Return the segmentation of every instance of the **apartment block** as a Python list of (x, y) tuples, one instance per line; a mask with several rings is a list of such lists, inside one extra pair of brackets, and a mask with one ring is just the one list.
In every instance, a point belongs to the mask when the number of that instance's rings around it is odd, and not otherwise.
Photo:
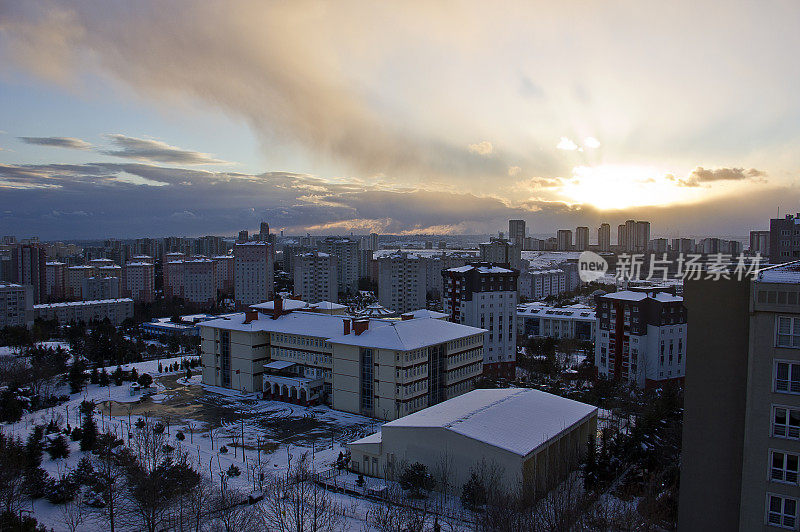
[(377, 260), (378, 266), (378, 300), (381, 305), (398, 313), (408, 312), (426, 307), (427, 299), (425, 263), (418, 256), (403, 252), (393, 253), (393, 254), (381, 257)]
[(295, 258), (293, 275), (294, 279), (294, 292), (304, 301), (311, 303), (316, 303), (321, 301), (338, 302), (338, 262), (335, 256), (321, 252), (312, 252), (299, 255)]
[(152, 302), (154, 298), (154, 288), (155, 284), (154, 265), (150, 262), (130, 262), (125, 265), (124, 272), (124, 294), (135, 301), (144, 302)]
[(33, 287), (29, 285), (24, 285), (4, 282), (0, 284), (0, 329), (7, 327), (25, 327), (29, 328), (33, 326), (34, 319), (33, 302)]
[(617, 380), (623, 380), (640, 387), (657, 387), (669, 382), (682, 383), (685, 374), (687, 329), (686, 322), (687, 315), (682, 298), (660, 288), (647, 287), (610, 293), (596, 297), (597, 306), (596, 310), (597, 326), (595, 349), (595, 364), (600, 375)]
[(444, 285), (443, 300), (444, 311), (452, 322), (488, 330), (484, 342), (484, 372), (494, 374), (513, 375), (516, 361), (516, 341), (517, 289), (518, 271), (505, 266), (491, 263), (475, 263), (460, 267), (448, 269), (442, 272)]
[(66, 263), (55, 261), (50, 261), (45, 263), (45, 276), (46, 280), (45, 299), (48, 301), (60, 301), (64, 299), (66, 295)]
[[(752, 281), (718, 283), (729, 288), (726, 293), (710, 282), (688, 282), (684, 290), (690, 305), (690, 352), (703, 355), (703, 365), (689, 366), (685, 405), (687, 416), (684, 432), (684, 447), (690, 460), (682, 460), (679, 524), (686, 530), (700, 530), (714, 519), (733, 530), (754, 530), (797, 529), (800, 517), (800, 328), (800, 261), (762, 269)], [(688, 497), (710, 486), (718, 491), (711, 496), (716, 504), (705, 515), (697, 513), (698, 503)], [(701, 387), (701, 378), (713, 374), (713, 386)], [(712, 468), (720, 473), (718, 478), (707, 478)], [(717, 448), (714, 453), (707, 453), (715, 441)], [(720, 299), (708, 299), (719, 293)], [(695, 308), (706, 312), (700, 315)]]
[(533, 338), (540, 338), (573, 339), (587, 341), (595, 340), (596, 322), (596, 314), (594, 308), (578, 304), (562, 307), (554, 307), (541, 302), (526, 303), (517, 306), (517, 335)]
[(318, 250), (333, 256), (337, 258), (338, 291), (343, 293), (346, 292), (354, 292), (357, 290), (359, 277), (361, 269), (361, 258), (359, 242), (348, 238), (328, 237), (318, 243)]
[(107, 318), (113, 325), (118, 326), (127, 318), (133, 318), (133, 300), (129, 298), (122, 298), (118, 299), (85, 301), (33, 305), (34, 316), (36, 319), (55, 320), (61, 325), (81, 322), (88, 323), (93, 320), (101, 321)]
[(249, 242), (245, 243), (237, 243), (234, 247), (234, 271), (235, 299), (237, 307), (244, 307), (272, 299), (274, 291), (274, 255), (271, 244), (262, 242)]
[(797, 260), (800, 256), (800, 212), (795, 216), (788, 214), (783, 218), (770, 219), (770, 241), (769, 239), (770, 262), (774, 264), (782, 263)]
[(607, 223), (602, 223), (598, 229), (598, 247), (599, 251), (604, 252), (609, 252), (611, 247), (610, 230), (610, 225)]
[(493, 238), (487, 243), (479, 243), (480, 261), (502, 264), (508, 264), (511, 268), (519, 270), (522, 266), (521, 255), (521, 247), (517, 246), (514, 242), (500, 238)]

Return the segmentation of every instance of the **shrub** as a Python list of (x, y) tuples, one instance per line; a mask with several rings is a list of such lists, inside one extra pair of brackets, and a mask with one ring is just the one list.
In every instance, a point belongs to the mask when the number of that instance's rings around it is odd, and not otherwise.
[(413, 498), (422, 498), (424, 494), (430, 491), (434, 488), (434, 479), (429, 473), (426, 466), (418, 461), (404, 468), (400, 476), (399, 481), (401, 487), (409, 492), (409, 496)]
[(70, 449), (68, 443), (66, 439), (63, 435), (59, 435), (51, 441), (49, 445), (47, 450), (53, 460), (63, 458), (67, 458), (70, 453)]
[(151, 376), (146, 373), (144, 373), (140, 376), (139, 376), (137, 381), (140, 385), (144, 387), (148, 387), (152, 384), (153, 380)]
[(228, 450), (226, 446), (225, 447), (224, 445), (220, 447), (219, 452), (223, 454), (227, 454)]
[(227, 471), (228, 478), (229, 477), (236, 477), (240, 476), (241, 472), (239, 468), (235, 465), (231, 464), (231, 465)]

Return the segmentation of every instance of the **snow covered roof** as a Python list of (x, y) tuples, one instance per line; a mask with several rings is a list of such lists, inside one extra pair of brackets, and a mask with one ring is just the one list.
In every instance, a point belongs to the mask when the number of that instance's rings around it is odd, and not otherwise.
[[(309, 307), (308, 303), (300, 300), (290, 299), (282, 299), (282, 308), (285, 310), (297, 310)], [(274, 301), (273, 300), (255, 304), (250, 306), (250, 308), (260, 310), (265, 310), (274, 311)]]
[(660, 291), (655, 293), (651, 292), (645, 292), (626, 290), (606, 294), (601, 298), (629, 301), (641, 301), (648, 298), (663, 302), (682, 302), (683, 298), (679, 296), (675, 296), (667, 292)]
[(341, 333), (328, 339), (330, 343), (406, 351), (428, 346), (486, 332), (482, 329), (431, 318), (422, 318), (407, 320), (371, 320), (368, 329), (359, 335), (352, 333), (345, 335)]
[(566, 429), (597, 413), (596, 407), (537, 390), (514, 388), (501, 389), (482, 389), (472, 391), (385, 424), (384, 429), (394, 427), (418, 427), (441, 428), (506, 450), (524, 457)]
[(542, 316), (564, 318), (574, 318), (588, 320), (594, 320), (596, 316), (594, 309), (590, 307), (580, 304), (561, 307), (550, 306), (541, 302), (534, 302), (517, 306), (517, 313), (519, 317), (533, 316), (535, 317)]
[(294, 362), (278, 360), (264, 364), (264, 368), (268, 369), (281, 370), (286, 369), (295, 365), (297, 365)]
[(227, 330), (258, 332), (275, 332), (325, 338), (343, 334), (343, 320), (348, 319), (341, 316), (303, 311), (295, 311), (282, 315), (275, 319), (268, 315), (259, 315), (258, 319), (245, 323), (245, 313), (238, 313), (199, 323), (203, 327), (210, 327)]
[(380, 444), (382, 441), (382, 432), (378, 432), (373, 434), (352, 442), (351, 441), (350, 445), (364, 444)]
[(513, 273), (513, 270), (497, 266), (491, 266), (468, 265), (463, 266), (451, 268), (446, 270), (449, 271), (459, 273), (464, 273), (473, 270), (483, 273), (488, 274)]
[(420, 309), (412, 311), (403, 314), (403, 316), (410, 315), (414, 319), (423, 318), (427, 318), (440, 319), (448, 317), (448, 314), (427, 309)]
[(387, 317), (396, 315), (395, 311), (386, 308), (377, 303), (373, 303), (357, 313), (359, 316), (370, 317)]
[(800, 260), (765, 268), (758, 272), (757, 280), (761, 282), (778, 283), (789, 283), (793, 284), (800, 283)]
[(128, 303), (127, 302), (133, 303), (132, 298), (119, 298), (117, 299), (91, 300), (87, 301), (81, 301), (67, 302), (43, 304), (38, 304), (33, 306), (34, 309), (39, 309), (63, 307), (78, 307), (99, 304)]
[(328, 301), (321, 301), (310, 306), (322, 310), (333, 310), (346, 309), (348, 306)]

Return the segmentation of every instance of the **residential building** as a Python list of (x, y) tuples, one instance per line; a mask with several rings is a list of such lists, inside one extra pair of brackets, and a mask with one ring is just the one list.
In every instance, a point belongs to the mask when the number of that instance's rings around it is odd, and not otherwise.
[(337, 259), (329, 254), (321, 252), (312, 252), (298, 255), (294, 261), (294, 291), (304, 302), (315, 303), (322, 301), (338, 302), (338, 272)]
[(22, 285), (14, 283), (0, 282), (0, 329), (7, 327), (24, 327), (31, 328), (34, 322), (33, 299), (33, 287), (29, 285)]
[(602, 223), (598, 229), (598, 247), (599, 251), (604, 252), (609, 252), (611, 247), (610, 232), (610, 225), (607, 223)]
[(56, 301), (60, 301), (64, 299), (66, 295), (66, 263), (55, 261), (50, 261), (45, 263), (45, 270), (46, 286), (44, 299), (49, 302)]
[(770, 231), (764, 231), (759, 230), (755, 231), (750, 231), (749, 247), (748, 250), (751, 255), (759, 254), (766, 259), (768, 259), (770, 255), (770, 250), (769, 246), (770, 242)]
[(207, 307), (215, 305), (217, 301), (217, 273), (216, 264), (214, 260), (206, 258), (196, 258), (183, 261), (183, 277), (181, 285), (182, 291), (182, 297), (185, 301), (193, 304)]
[(524, 249), (524, 244), (526, 233), (526, 222), (523, 220), (509, 220), (509, 226), (508, 239), (521, 250)]
[(557, 231), (557, 251), (570, 251), (573, 249), (572, 234), (572, 230), (562, 229)]
[(67, 280), (66, 285), (66, 298), (71, 300), (80, 299), (84, 299), (83, 294), (83, 283), (84, 279), (95, 276), (95, 268), (89, 265), (81, 265), (77, 266), (66, 267), (66, 276)]
[(131, 297), (135, 301), (148, 303), (153, 301), (154, 297), (154, 288), (155, 284), (154, 265), (150, 262), (140, 261), (142, 262), (130, 262), (125, 265), (124, 272), (124, 293), (127, 297)]
[(12, 281), (18, 284), (33, 286), (33, 300), (34, 304), (43, 300), (46, 296), (46, 253), (44, 247), (37, 242), (17, 244), (12, 247)]
[(218, 236), (203, 236), (196, 239), (194, 243), (194, 254), (209, 257), (225, 254), (227, 249), (224, 240)]
[(378, 267), (378, 300), (381, 305), (398, 313), (402, 313), (426, 307), (427, 301), (426, 278), (425, 264), (418, 256), (403, 252), (399, 252), (384, 256), (377, 259)]
[(572, 339), (590, 341), (594, 341), (596, 328), (596, 314), (594, 309), (584, 305), (576, 304), (565, 307), (554, 307), (541, 302), (533, 302), (517, 306), (517, 335), (535, 338), (541, 338)]
[(107, 318), (113, 325), (118, 326), (127, 318), (133, 318), (133, 300), (129, 298), (42, 304), (33, 306), (34, 315), (36, 319), (55, 320), (61, 325), (81, 322), (88, 323), (93, 320), (101, 321)]
[(644, 252), (648, 249), (648, 245), (650, 241), (650, 223), (646, 221), (636, 221), (635, 226), (634, 251), (639, 252)]
[(271, 244), (260, 242), (249, 242), (247, 243), (237, 243), (234, 247), (234, 277), (236, 306), (240, 308), (272, 299), (274, 291), (274, 257)]
[(530, 300), (540, 300), (550, 296), (556, 296), (567, 292), (567, 275), (565, 271), (561, 269), (530, 269), (520, 275), (519, 295)]
[(575, 237), (575, 244), (574, 249), (578, 251), (584, 251), (589, 249), (589, 228), (584, 226), (576, 228)]
[(450, 321), (488, 330), (484, 342), (484, 372), (494, 374), (513, 375), (516, 362), (516, 313), (518, 300), (517, 287), (519, 272), (506, 266), (492, 263), (475, 263), (464, 266), (442, 271), (444, 289), (442, 297), (444, 312), (450, 316)]
[(668, 253), (668, 240), (665, 238), (658, 238), (656, 239), (652, 239), (649, 241), (648, 248), (649, 251), (657, 253)]
[(686, 310), (683, 304), (683, 298), (657, 287), (646, 287), (610, 293), (598, 296), (596, 315), (598, 327), (595, 345), (595, 364), (600, 375), (614, 379), (627, 381), (639, 387), (655, 387), (671, 382), (682, 383), (685, 374), (686, 352)]
[(233, 294), (234, 290), (235, 266), (235, 258), (231, 255), (216, 255), (211, 258), (215, 261), (216, 275), (216, 280), (217, 290), (219, 290), (226, 294)]
[(770, 219), (770, 239), (769, 244), (770, 256), (770, 263), (775, 264), (797, 260), (800, 256), (800, 212), (795, 216), (788, 214), (783, 218)]
[(349, 292), (355, 292), (358, 288), (358, 282), (361, 269), (361, 257), (358, 241), (346, 238), (333, 237), (329, 237), (317, 243), (319, 251), (324, 252), (337, 258), (338, 291), (342, 293)]
[(672, 240), (671, 250), (672, 252), (688, 254), (695, 253), (695, 240), (687, 238), (676, 238)]
[(271, 310), (254, 310), (224, 318), (201, 323), (203, 383), (252, 392), (263, 393), (265, 397), (305, 404), (327, 402), (335, 409), (386, 419), (394, 419), (471, 390), (480, 370), (483, 348), (483, 330), (430, 318), (388, 320), (339, 316), (302, 310), (285, 310), (281, 300), (276, 300)]
[(109, 277), (93, 276), (91, 277), (83, 278), (81, 291), (82, 297), (86, 300), (97, 300), (120, 299), (120, 294), (119, 288), (120, 280), (115, 277)]
[(483, 243), (479, 244), (480, 254), (480, 261), (503, 264), (507, 264), (512, 268), (520, 270), (522, 265), (521, 254), (521, 248), (511, 241), (500, 238), (496, 238), (492, 237), (488, 243)]
[(351, 454), (350, 467), (353, 472), (396, 481), (401, 472), (401, 465), (407, 463), (422, 463), (432, 472), (446, 464), (450, 490), (458, 494), (472, 472), (480, 469), (482, 464), (491, 464), (498, 469), (496, 480), (502, 489), (512, 492), (519, 490), (533, 501), (549, 491), (578, 466), (586, 451), (586, 442), (597, 434), (597, 407), (533, 389), (506, 388), (475, 390), (382, 425), (380, 432), (346, 445)]
[[(800, 339), (800, 263), (796, 261), (761, 270), (753, 280), (687, 281), (684, 290), (689, 316), (689, 365), (687, 369), (681, 486), (679, 506), (679, 529), (689, 531), (715, 529), (750, 531), (754, 530), (797, 529), (800, 520)], [(703, 501), (691, 498), (705, 493)]]

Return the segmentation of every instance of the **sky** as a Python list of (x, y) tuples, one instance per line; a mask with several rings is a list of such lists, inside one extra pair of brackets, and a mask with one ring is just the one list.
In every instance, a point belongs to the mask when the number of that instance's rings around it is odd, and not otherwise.
[(625, 2), (452, 2), (182, 1), (0, 1), (0, 233), (54, 239), (221, 234), (256, 228), (261, 220), (290, 234), (396, 233), (483, 234), (506, 229), (508, 218), (524, 218), (532, 235), (585, 225), (593, 230), (603, 221), (616, 225), (629, 218), (650, 220), (653, 236), (744, 236), (752, 229), (767, 229), (771, 217), (799, 211), (800, 119), (799, 5), (796, 1), (752, 2)]

